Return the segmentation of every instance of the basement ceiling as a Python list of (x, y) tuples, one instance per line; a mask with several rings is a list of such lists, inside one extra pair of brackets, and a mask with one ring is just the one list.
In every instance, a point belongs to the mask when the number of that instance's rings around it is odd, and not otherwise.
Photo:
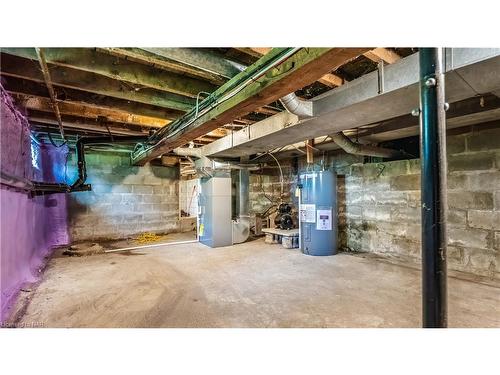
[[(43, 138), (50, 132), (56, 138), (59, 132), (58, 110), (66, 134), (69, 138), (84, 135), (108, 134), (119, 135), (146, 135), (170, 123), (195, 107), (196, 103), (225, 83), (231, 78), (269, 52), (270, 48), (245, 47), (241, 48), (46, 48), (42, 50), (48, 69), (50, 83), (44, 72), (35, 48), (1, 48), (0, 65), (1, 83), (28, 117), (36, 134)], [(298, 91), (299, 96), (309, 99), (376, 69), (379, 61), (389, 64), (413, 53), (417, 49), (403, 48), (377, 48), (360, 56)], [(284, 110), (279, 102), (271, 102), (242, 117), (236, 118), (221, 127), (193, 140), (195, 147), (206, 145), (228, 134), (233, 130), (238, 130)], [(49, 86), (53, 87), (57, 110), (52, 103)]]

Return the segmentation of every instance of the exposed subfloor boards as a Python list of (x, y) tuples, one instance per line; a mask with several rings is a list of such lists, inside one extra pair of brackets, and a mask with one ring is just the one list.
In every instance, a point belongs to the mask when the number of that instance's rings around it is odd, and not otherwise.
[[(277, 245), (267, 245), (261, 239), (229, 247), (213, 249), (198, 243), (173, 245), (122, 254), (114, 253), (84, 257), (55, 257), (50, 261), (40, 284), (31, 294), (25, 312), (19, 323), (26, 326), (36, 324), (48, 327), (421, 327), (420, 271), (416, 269), (386, 262), (371, 256), (355, 256), (345, 253), (328, 257), (314, 257), (303, 255), (298, 251), (285, 249)], [(500, 301), (498, 284), (487, 285), (455, 277), (449, 279), (449, 327), (500, 327)]]

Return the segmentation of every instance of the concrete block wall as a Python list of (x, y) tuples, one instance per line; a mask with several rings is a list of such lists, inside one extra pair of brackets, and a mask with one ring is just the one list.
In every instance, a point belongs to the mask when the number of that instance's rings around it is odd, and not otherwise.
[[(250, 205), (249, 210), (251, 218), (251, 226), (255, 226), (254, 218), (254, 214), (264, 212), (272, 203), (270, 199), (277, 204), (279, 203), (281, 192), (281, 182), (279, 169), (265, 169), (262, 173), (250, 173), (249, 200)], [(285, 162), (282, 165), (284, 177), (284, 188), (283, 186), (284, 195), (283, 199), (286, 201), (290, 201), (294, 202), (294, 194), (296, 176), (292, 176), (290, 164)]]
[(197, 198), (198, 194), (197, 187), (199, 179), (195, 178), (197, 179), (181, 180), (179, 182), (179, 195), (180, 209), (185, 211), (189, 216), (196, 217), (198, 210), (198, 202)]
[[(146, 165), (142, 167), (130, 166), (129, 153), (119, 153), (90, 151), (86, 153), (86, 158), (88, 178), (87, 182), (92, 184), (92, 191), (73, 193), (69, 195), (69, 222), (71, 241), (124, 238), (146, 232), (161, 233), (175, 232), (179, 230), (179, 204), (178, 185), (179, 181), (178, 168), (172, 167)], [(68, 180), (72, 182), (76, 175), (75, 153), (71, 153), (68, 163)]]
[[(448, 219), (448, 264), (451, 269), (492, 277), (500, 277), (500, 124), (495, 127), (475, 127), (473, 131), (448, 136), (448, 204), (449, 208)], [(420, 258), (420, 161), (415, 159), (381, 163), (359, 164), (338, 168), (339, 178), (339, 205), (340, 243), (344, 248), (354, 251), (365, 251), (407, 257), (418, 262)]]

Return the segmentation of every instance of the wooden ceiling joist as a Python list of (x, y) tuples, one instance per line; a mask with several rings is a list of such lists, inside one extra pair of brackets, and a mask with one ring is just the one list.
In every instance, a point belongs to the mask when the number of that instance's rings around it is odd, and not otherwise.
[[(65, 67), (55, 66), (50, 71), (53, 85), (97, 94), (161, 107), (186, 112), (193, 108), (195, 104), (195, 99), (184, 96), (163, 92), (156, 90), (142, 87), (106, 77), (83, 71)], [(0, 73), (5, 76), (9, 76), (37, 82), (44, 82), (43, 75), (37, 67), (35, 61), (4, 54), (2, 52), (2, 64)]]
[(391, 64), (401, 59), (401, 56), (400, 56), (395, 52), (386, 48), (377, 48), (362, 54), (366, 57), (371, 60), (375, 62), (379, 62), (381, 60), (388, 64)]
[(62, 122), (60, 111), (58, 105), (54, 89), (50, 75), (49, 68), (48, 68), (44, 51), (40, 48), (35, 48), (35, 54), (40, 65), (44, 79), (50, 99), (50, 104), (58, 122), (60, 134), (64, 140), (64, 128)]
[[(92, 105), (100, 107), (107, 107), (139, 115), (169, 120), (173, 120), (182, 115), (184, 112), (150, 105), (111, 97), (68, 88), (58, 87), (54, 88), (58, 101), (66, 101), (77, 102), (86, 105)], [(11, 94), (18, 94), (26, 96), (49, 97), (46, 87), (41, 83), (13, 77), (6, 77), (3, 83), (4, 88)]]
[[(156, 145), (136, 158), (134, 163), (143, 164), (152, 159), (175, 148), (181, 146), (198, 137), (202, 136), (208, 132), (224, 125), (253, 111), (258, 108), (273, 102), (286, 95), (310, 84), (325, 74), (336, 69), (352, 59), (366, 52), (368, 48), (303, 48), (272, 69), (275, 74), (266, 74), (261, 76), (233, 97), (202, 116), (182, 131), (162, 140)], [(276, 55), (280, 50), (276, 50)]]
[[(133, 124), (150, 128), (159, 128), (168, 124), (170, 121), (156, 118), (138, 115), (122, 111), (112, 108), (100, 107), (76, 102), (64, 101), (58, 101), (57, 103), (61, 114), (93, 119), (103, 119), (107, 121), (118, 122), (126, 124)], [(47, 112), (52, 112), (51, 102), (48, 98), (28, 96), (21, 94), (11, 94), (18, 104), (26, 109)]]
[[(65, 129), (79, 130), (84, 132), (89, 131), (99, 133), (108, 134), (108, 127), (112, 135), (142, 135), (147, 136), (148, 132), (144, 130), (136, 129), (132, 129), (124, 125), (111, 123), (106, 126), (95, 122), (88, 121), (90, 120), (66, 118), (64, 115), (62, 119)], [(28, 113), (28, 119), (33, 126), (40, 131), (57, 131), (58, 124), (56, 119), (48, 113), (36, 113)]]
[(337, 87), (343, 85), (344, 81), (344, 79), (334, 74), (330, 73), (328, 73), (321, 77), (318, 81), (319, 82), (323, 84), (332, 88)]
[(280, 110), (276, 108), (273, 108), (269, 106), (262, 106), (264, 107), (257, 108), (254, 112), (263, 114), (268, 115), (273, 115), (279, 112), (280, 112)]
[[(395, 52), (386, 48), (377, 48), (366, 52), (362, 55), (375, 62), (379, 62), (381, 60), (386, 63), (391, 64), (402, 58)], [(330, 73), (321, 77), (318, 81), (323, 84), (332, 88), (340, 86), (344, 83), (344, 79), (339, 76), (332, 73)], [(260, 57), (268, 53), (272, 48), (264, 48), (249, 47), (245, 48), (236, 48), (239, 50), (255, 57)]]
[[(49, 64), (75, 69), (100, 75), (117, 80), (162, 91), (195, 98), (199, 92), (213, 92), (217, 87), (207, 82), (189, 77), (143, 65), (135, 63), (106, 54), (100, 53), (93, 49), (87, 48), (50, 48), (45, 50), (45, 60)], [(37, 55), (34, 48), (2, 48), (2, 52), (8, 54), (28, 59), (37, 60)]]
[(209, 51), (198, 48), (141, 48), (145, 51), (155, 55), (161, 57), (204, 71), (214, 74), (227, 79), (231, 78), (246, 68), (246, 66), (227, 59), (222, 56), (219, 56)]
[(268, 53), (272, 48), (268, 47), (235, 47), (236, 50), (240, 51), (256, 58), (259, 58), (264, 55)]
[(209, 81), (215, 85), (219, 86), (226, 82), (227, 79), (219, 75), (184, 64), (177, 61), (173, 61), (164, 57), (139, 48), (97, 48), (98, 51), (127, 59), (128, 60), (147, 65), (152, 66), (156, 68), (188, 75), (192, 77), (203, 79)]
[[(340, 77), (332, 73), (328, 73), (317, 80), (327, 86), (331, 87), (331, 88), (339, 86), (343, 84), (344, 80)], [(272, 50), (272, 48), (266, 47), (249, 47), (245, 48), (236, 48), (241, 51), (249, 54), (255, 57), (259, 58), (265, 55)]]

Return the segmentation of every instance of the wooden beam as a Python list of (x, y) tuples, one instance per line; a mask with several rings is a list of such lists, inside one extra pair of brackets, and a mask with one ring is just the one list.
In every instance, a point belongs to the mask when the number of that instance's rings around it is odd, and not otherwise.
[[(74, 102), (66, 101), (57, 101), (58, 106), (61, 114), (94, 119), (100, 119), (104, 118), (107, 121), (118, 122), (126, 124), (133, 124), (150, 128), (160, 128), (170, 123), (170, 121), (156, 118), (138, 115), (110, 108), (96, 106)], [(27, 109), (48, 112), (52, 112), (51, 102), (48, 98), (29, 96), (21, 94), (11, 93), (16, 102), (21, 106)]]
[(314, 148), (315, 144), (314, 139), (310, 139), (305, 141), (306, 153), (306, 160), (307, 164), (313, 164), (314, 162)]
[(172, 60), (191, 67), (220, 76), (224, 78), (229, 79), (245, 69), (246, 66), (217, 55), (211, 52), (197, 48), (141, 48), (141, 49), (157, 56)]
[(273, 108), (269, 106), (264, 106), (259, 108), (258, 108), (253, 112), (269, 115), (273, 115), (279, 112), (280, 112), (280, 110), (276, 108)]
[[(209, 92), (215, 91), (216, 87), (210, 83), (163, 70), (157, 69), (106, 54), (100, 53), (93, 49), (89, 48), (48, 48), (44, 50), (46, 62), (53, 65), (67, 67), (87, 72), (98, 74), (109, 78), (180, 95), (187, 96), (195, 98), (200, 91)], [(8, 54), (28, 59), (38, 59), (35, 50), (31, 48), (2, 48), (2, 52)]]
[[(344, 79), (332, 73), (328, 73), (321, 77), (318, 81), (323, 84), (332, 88), (340, 86), (344, 83)], [(260, 58), (270, 52), (272, 48), (249, 47), (245, 48), (235, 48), (252, 56)]]
[[(66, 67), (54, 66), (50, 70), (53, 85), (78, 90), (94, 93), (101, 95), (142, 103), (185, 112), (194, 107), (195, 103), (194, 99), (187, 97), (138, 86), (79, 70), (72, 69)], [(34, 61), (1, 53), (2, 66), (0, 71), (1, 75), (14, 77), (39, 82), (44, 82), (43, 76)]]
[[(391, 64), (402, 58), (395, 52), (386, 48), (377, 48), (364, 53), (363, 55), (373, 61), (378, 63), (381, 59), (386, 63)], [(333, 88), (340, 86), (344, 83), (344, 79), (332, 73), (329, 73), (318, 79), (319, 82)], [(268, 53), (272, 48), (260, 48), (250, 47), (248, 48), (237, 48), (237, 49), (256, 57), (262, 56)]]
[(344, 79), (334, 74), (330, 73), (328, 73), (321, 77), (318, 81), (323, 84), (332, 88), (340, 86), (344, 84)]
[[(88, 131), (96, 133), (108, 134), (108, 129), (104, 126), (99, 124), (82, 121), (73, 121), (63, 118), (62, 120), (65, 128), (83, 132)], [(28, 119), (30, 123), (34, 128), (39, 130), (43, 126), (47, 127), (42, 131), (49, 131), (52, 129), (57, 130), (58, 123), (56, 119), (38, 114), (29, 114)], [(149, 132), (128, 129), (117, 124), (110, 124), (108, 125), (110, 132), (114, 135), (142, 135), (147, 136)]]
[(264, 55), (268, 53), (272, 48), (266, 47), (235, 47), (235, 49), (242, 52), (254, 57), (259, 58)]
[(232, 122), (237, 124), (248, 125), (254, 124), (256, 121), (251, 120), (243, 118), (236, 118), (238, 119), (234, 119)]
[(61, 136), (63, 140), (65, 139), (64, 134), (64, 128), (62, 123), (61, 116), (51, 79), (49, 69), (47, 65), (46, 59), (44, 51), (40, 48), (35, 48), (35, 54), (40, 65), (46, 86), (49, 93), (50, 99), (50, 105), (55, 115), (59, 125), (59, 129)]
[(207, 134), (205, 135), (214, 137), (218, 138), (221, 138), (227, 135), (228, 134), (227, 130), (220, 128), (213, 130), (207, 133)]
[[(255, 80), (229, 99), (221, 103), (200, 117), (184, 129), (170, 136), (167, 129), (166, 134), (156, 145), (141, 153), (134, 155), (135, 163), (142, 164), (158, 156), (184, 144), (238, 118), (247, 114), (262, 106), (274, 101), (309, 84), (324, 75), (367, 51), (367, 48), (302, 48), (272, 69)], [(280, 50), (270, 52), (268, 60), (279, 54)], [(228, 89), (224, 85), (216, 91), (221, 93)], [(253, 67), (264, 64), (265, 61), (260, 60)], [(237, 75), (234, 80), (238, 79)]]
[(395, 52), (386, 48), (377, 48), (363, 54), (364, 56), (373, 61), (378, 63), (381, 60), (388, 64), (391, 64), (401, 59), (401, 56), (400, 56)]
[[(73, 102), (77, 102), (84, 105), (91, 105), (112, 108), (126, 112), (133, 113), (139, 115), (169, 120), (173, 120), (181, 116), (184, 112), (159, 107), (101, 95), (90, 93), (83, 91), (68, 88), (54, 87), (57, 100), (65, 100)], [(28, 96), (49, 97), (46, 87), (41, 83), (13, 77), (5, 77), (3, 84), (4, 88), (10, 93)]]
[(152, 66), (156, 68), (188, 75), (206, 80), (218, 86), (224, 84), (227, 80), (227, 79), (218, 75), (181, 63), (177, 61), (173, 61), (162, 56), (148, 52), (146, 50), (138, 48), (97, 48), (98, 51), (106, 53), (140, 63)]

